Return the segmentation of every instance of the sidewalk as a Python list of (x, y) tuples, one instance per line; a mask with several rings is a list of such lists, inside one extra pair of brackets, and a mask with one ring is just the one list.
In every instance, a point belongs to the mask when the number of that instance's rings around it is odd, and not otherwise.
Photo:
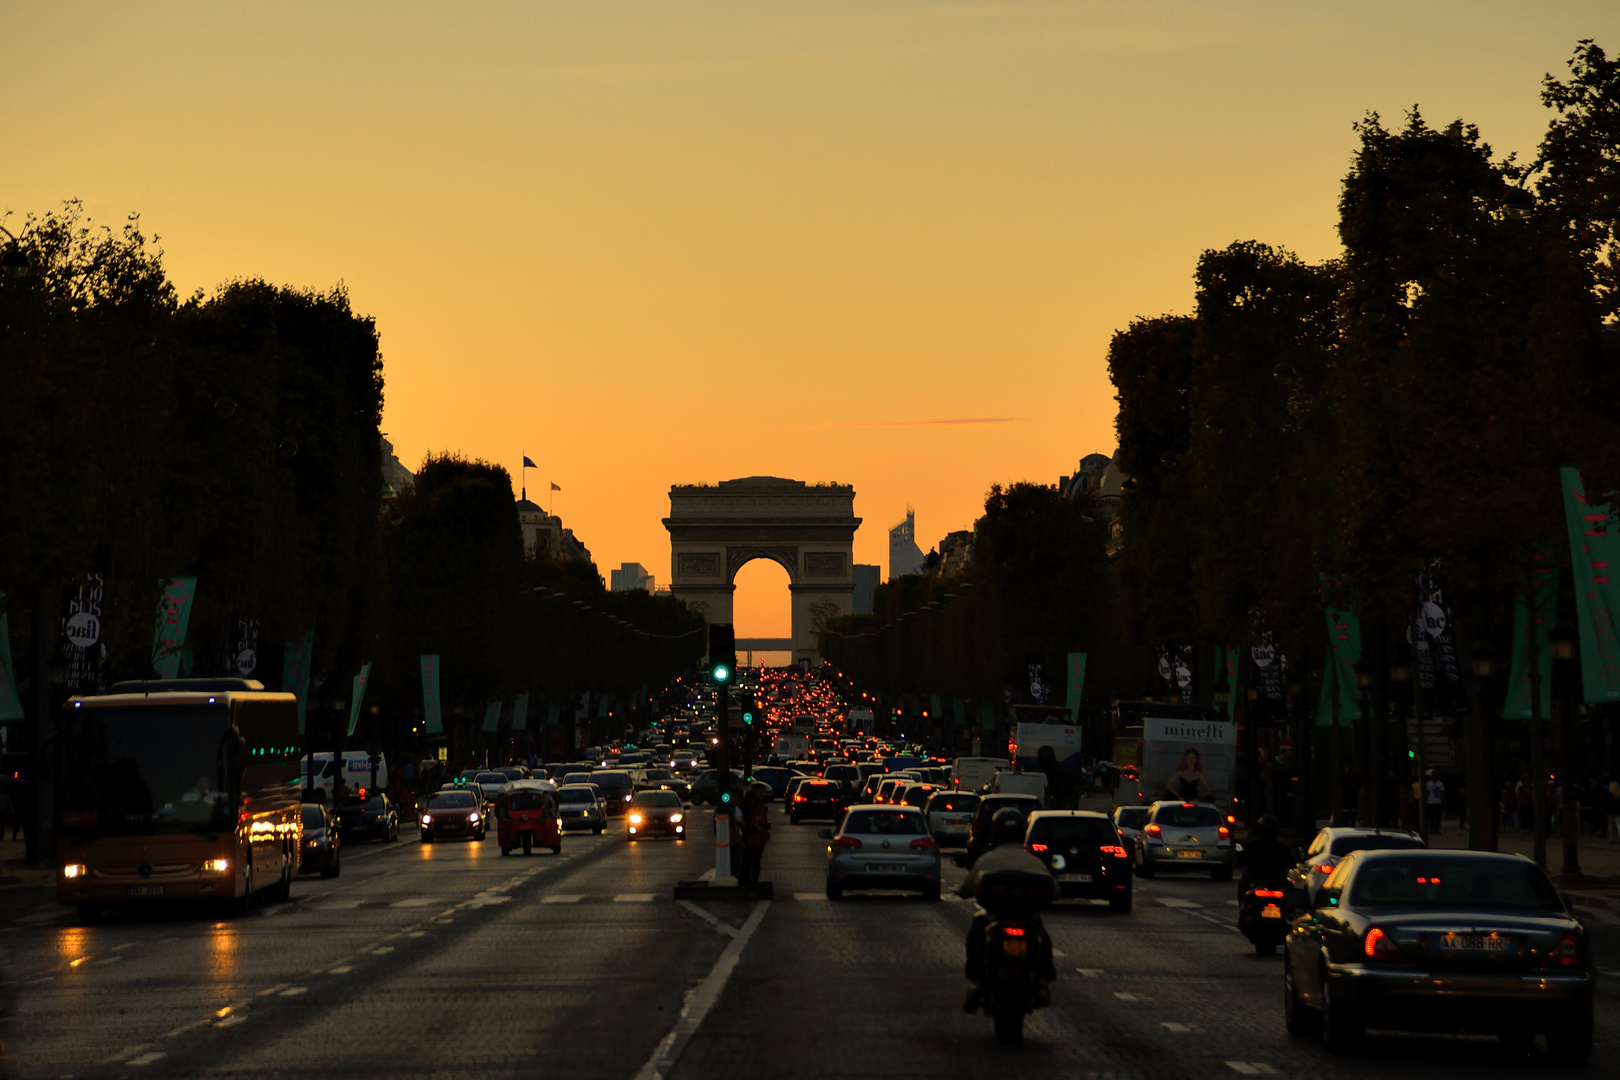
[[(1569, 903), (1620, 913), (1620, 842), (1591, 835), (1583, 830), (1578, 839), (1578, 857), (1581, 875), (1573, 880), (1564, 880), (1559, 873), (1563, 858), (1563, 840), (1560, 834), (1549, 835), (1546, 844), (1547, 870)], [(1443, 833), (1430, 836), (1429, 846), (1433, 848), (1460, 849), (1468, 847), (1466, 833), (1449, 820)], [(1498, 833), (1498, 850), (1531, 856), (1533, 852), (1533, 839), (1525, 833)]]
[(0, 841), (0, 891), (24, 888), (50, 887), (54, 884), (54, 870), (29, 867), (24, 863), (24, 844), (21, 839), (14, 841), (8, 839)]

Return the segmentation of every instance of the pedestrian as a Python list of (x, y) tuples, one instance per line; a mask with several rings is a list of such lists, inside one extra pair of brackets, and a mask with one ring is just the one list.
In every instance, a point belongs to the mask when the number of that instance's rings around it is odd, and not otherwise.
[(1518, 815), (1517, 810), (1517, 797), (1512, 781), (1505, 781), (1499, 796), (1500, 826), (1502, 833), (1513, 834), (1517, 832)]
[(743, 840), (745, 873), (739, 880), (742, 884), (755, 884), (759, 883), (763, 852), (770, 839), (771, 831), (768, 802), (758, 788), (751, 788), (743, 800)]
[(1424, 787), (1425, 799), (1425, 818), (1429, 833), (1437, 835), (1442, 831), (1442, 823), (1445, 786), (1443, 781), (1439, 780), (1434, 769), (1427, 770)]
[(1608, 826), (1608, 839), (1613, 840), (1620, 840), (1620, 780), (1611, 780), (1607, 789), (1607, 798), (1605, 804), (1605, 810)]

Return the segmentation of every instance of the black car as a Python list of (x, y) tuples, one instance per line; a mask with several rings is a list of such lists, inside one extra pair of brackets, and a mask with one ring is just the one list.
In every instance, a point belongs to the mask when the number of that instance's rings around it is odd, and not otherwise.
[[(692, 804), (714, 803), (716, 798), (717, 778), (717, 771), (710, 769), (703, 772), (692, 782), (690, 790)], [(740, 794), (746, 785), (740, 770), (732, 769), (732, 790)]]
[(1042, 808), (1038, 796), (1019, 794), (985, 796), (981, 799), (970, 827), (965, 860), (968, 865), (993, 846), (992, 818), (1001, 810), (1010, 808), (1015, 810), (1025, 817)]
[(1315, 895), (1340, 860), (1356, 851), (1380, 849), (1421, 849), (1427, 846), (1419, 834), (1409, 831), (1346, 827), (1328, 827), (1320, 830), (1307, 848), (1300, 862), (1289, 873), (1288, 885), (1305, 890), (1307, 901), (1314, 901)]
[(790, 769), (780, 766), (757, 766), (752, 769), (752, 777), (753, 781), (766, 784), (771, 790), (772, 798), (782, 797), (785, 793), (789, 783), (796, 774)]
[(814, 778), (803, 778), (797, 783), (789, 797), (788, 810), (790, 823), (795, 824), (807, 818), (821, 818), (837, 820), (849, 805), (849, 797), (843, 785), (838, 782)]
[(602, 789), (606, 804), (606, 812), (609, 817), (625, 816), (628, 812), (634, 792), (634, 785), (630, 772), (616, 769), (599, 769), (592, 772), (589, 777), (589, 781)]
[(1132, 881), (1131, 864), (1123, 838), (1107, 815), (1088, 811), (1036, 811), (1029, 816), (1025, 839), (1025, 849), (1047, 864), (1058, 883), (1061, 898), (1106, 899), (1113, 911), (1129, 912), (1132, 905)]
[(678, 795), (672, 792), (660, 790), (640, 791), (634, 795), (627, 818), (627, 839), (631, 841), (657, 835), (672, 837), (684, 841), (686, 824), (683, 805)]
[(1595, 971), (1586, 929), (1570, 913), (1545, 872), (1524, 856), (1479, 851), (1361, 850), (1342, 859), (1309, 904), (1299, 888), (1286, 889), (1288, 904), (1308, 907), (1289, 934), (1285, 963), (1285, 1022), (1291, 1035), (1320, 1032), (1330, 1052), (1355, 1051), (1368, 1027), (1401, 1031), (1494, 1034), (1513, 1056), (1527, 1056), (1538, 1033), (1545, 1036), (1549, 1055), (1557, 1062), (1576, 1066), (1588, 1060), (1593, 1042)]
[(302, 848), (300, 853), (299, 872), (304, 873), (318, 870), (323, 878), (339, 877), (341, 840), (336, 820), (325, 804), (303, 803), (300, 808), (302, 831)]
[(397, 840), (399, 832), (398, 809), (383, 792), (361, 789), (354, 795), (340, 800), (337, 812), (340, 831), (346, 839), (372, 838), (383, 841)]

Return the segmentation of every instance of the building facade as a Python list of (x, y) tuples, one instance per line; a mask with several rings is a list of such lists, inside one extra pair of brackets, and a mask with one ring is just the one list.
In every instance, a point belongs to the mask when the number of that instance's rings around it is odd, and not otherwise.
[(905, 518), (889, 529), (889, 581), (900, 577), (920, 573), (925, 557), (916, 542), (915, 511), (908, 505)]

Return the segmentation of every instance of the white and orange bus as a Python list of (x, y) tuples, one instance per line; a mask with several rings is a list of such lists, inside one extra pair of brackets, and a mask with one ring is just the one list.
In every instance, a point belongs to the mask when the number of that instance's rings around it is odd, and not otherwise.
[(258, 681), (232, 678), (116, 683), (108, 694), (72, 698), (65, 704), (60, 745), (57, 895), (61, 903), (77, 906), (82, 920), (93, 921), (111, 906), (211, 899), (235, 911), (246, 911), (257, 894), (284, 900), (297, 871), (301, 839), (297, 701), (293, 694), (266, 692)]

